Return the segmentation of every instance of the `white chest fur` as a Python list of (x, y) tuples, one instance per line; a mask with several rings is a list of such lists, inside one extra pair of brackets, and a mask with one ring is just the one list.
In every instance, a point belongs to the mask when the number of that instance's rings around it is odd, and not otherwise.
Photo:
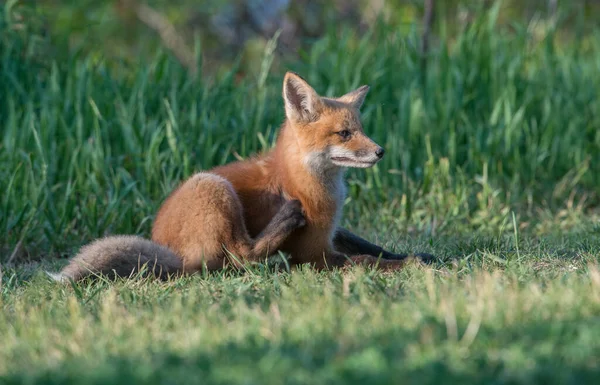
[(333, 220), (333, 229), (337, 228), (343, 212), (343, 207), (347, 192), (347, 188), (343, 180), (345, 169), (332, 164), (328, 152), (313, 152), (306, 156), (304, 160), (306, 167), (312, 175), (319, 179), (321, 185), (325, 186), (329, 200), (335, 204), (336, 210)]

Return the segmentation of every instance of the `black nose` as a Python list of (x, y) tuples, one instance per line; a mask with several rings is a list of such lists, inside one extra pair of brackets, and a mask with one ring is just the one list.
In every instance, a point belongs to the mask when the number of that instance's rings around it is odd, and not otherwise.
[(380, 147), (376, 150), (376, 152), (375, 153), (378, 158), (382, 158), (383, 157), (385, 152), (384, 148)]

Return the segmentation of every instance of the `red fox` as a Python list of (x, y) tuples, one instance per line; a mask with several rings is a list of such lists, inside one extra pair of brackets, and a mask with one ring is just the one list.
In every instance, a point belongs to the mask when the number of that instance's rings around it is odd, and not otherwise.
[[(115, 236), (97, 240), (80, 251), (61, 272), (51, 276), (59, 280), (78, 280), (91, 275), (101, 274), (128, 276), (145, 264), (157, 277), (208, 270), (213, 271), (229, 265), (239, 268), (247, 263), (258, 261), (280, 251), (290, 255), (290, 265), (310, 264), (317, 269), (340, 267), (356, 263), (388, 270), (400, 268), (413, 258), (389, 252), (338, 226), (346, 193), (343, 177), (344, 169), (350, 167), (366, 168), (375, 165), (384, 155), (384, 149), (363, 133), (359, 110), (369, 89), (363, 86), (338, 98), (321, 97), (302, 77), (289, 71), (283, 81), (283, 95), (286, 117), (274, 148), (268, 153), (195, 174), (179, 186), (165, 201), (157, 214), (152, 230), (152, 241), (133, 236)], [(420, 254), (421, 259), (428, 259), (430, 255)]]

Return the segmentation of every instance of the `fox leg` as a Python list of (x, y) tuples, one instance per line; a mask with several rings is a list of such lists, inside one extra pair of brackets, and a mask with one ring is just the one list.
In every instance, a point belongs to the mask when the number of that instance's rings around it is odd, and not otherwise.
[(336, 251), (349, 255), (365, 254), (377, 257), (381, 256), (382, 258), (389, 259), (404, 259), (407, 255), (396, 254), (385, 250), (381, 247), (371, 243), (347, 230), (340, 227), (337, 229), (333, 240)]
[(251, 239), (243, 248), (248, 248), (246, 252), (247, 258), (253, 260), (263, 258), (277, 251), (292, 232), (297, 229), (304, 226), (306, 223), (302, 210), (301, 202), (297, 200), (291, 200), (284, 203), (279, 210), (266, 227), (255, 239)]
[[(292, 200), (284, 203), (262, 232), (254, 238), (250, 237), (244, 223), (241, 209), (237, 220), (233, 221), (234, 227), (233, 231), (234, 235), (230, 242), (222, 244), (226, 251), (234, 256), (229, 258), (229, 262), (238, 268), (244, 264), (244, 260), (249, 261), (257, 261), (270, 255), (277, 251), (292, 232), (306, 224), (302, 209), (301, 203), (297, 200)], [(241, 260), (237, 259), (233, 257), (243, 258)]]
[[(381, 247), (371, 243), (347, 230), (343, 228), (339, 227), (336, 231), (333, 242), (336, 251), (347, 255), (364, 255), (379, 258), (393, 260), (402, 260), (408, 258), (409, 254), (397, 254), (386, 250)], [(417, 253), (414, 256), (424, 262), (430, 262), (436, 259), (434, 256), (426, 253)]]
[(220, 176), (209, 173), (198, 173), (189, 179), (178, 188), (163, 205), (157, 216), (152, 233), (152, 240), (169, 248), (182, 257), (185, 272), (201, 271), (205, 265), (208, 270), (219, 270), (229, 263), (239, 267), (246, 261), (255, 261), (277, 251), (283, 242), (295, 229), (304, 226), (305, 222), (300, 201), (285, 202), (263, 231), (255, 238), (250, 237), (244, 222), (243, 207), (239, 198), (230, 182)]

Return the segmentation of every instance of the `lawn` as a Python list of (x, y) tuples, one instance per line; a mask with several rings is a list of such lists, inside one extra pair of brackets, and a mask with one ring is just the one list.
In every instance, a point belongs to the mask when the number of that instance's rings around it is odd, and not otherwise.
[(258, 265), (241, 275), (228, 272), (206, 277), (198, 276), (162, 283), (140, 279), (61, 286), (50, 282), (39, 272), (40, 265), (31, 265), (4, 272), (1, 301), (0, 328), (3, 342), (0, 348), (1, 383), (182, 383), (229, 383), (260, 384), (297, 383), (325, 384), (366, 383), (477, 383), (566, 384), (595, 383), (600, 377), (600, 270), (597, 265), (600, 240), (582, 236), (563, 236), (520, 241), (518, 252), (513, 237), (494, 239), (443, 239), (438, 246), (426, 247), (427, 241), (409, 240), (408, 246), (456, 256), (458, 260), (435, 267), (412, 266), (397, 274), (382, 274), (357, 268), (344, 272), (317, 273), (309, 269), (275, 274)]
[[(383, 24), (361, 37), (347, 29), (323, 36), (291, 62), (275, 57), (273, 43), (267, 46), (259, 73), (239, 78), (235, 66), (221, 74), (192, 78), (165, 52), (133, 65), (83, 53), (51, 59), (33, 35), (11, 27), (4, 14), (0, 26), (0, 276), (0, 384), (98, 383), (344, 384), (381, 383), (581, 384), (600, 382), (600, 116), (600, 34), (592, 33), (567, 44), (556, 41), (552, 28), (534, 32), (525, 27), (499, 28), (492, 9), (453, 38), (436, 42), (424, 68), (418, 52), (418, 34), (402, 32)], [(386, 156), (375, 168), (347, 172), (349, 191), (342, 225), (395, 251), (430, 252), (439, 258), (430, 266), (411, 265), (401, 272), (384, 274), (360, 268), (320, 273), (307, 268), (277, 273), (265, 264), (251, 266), (243, 273), (228, 271), (161, 282), (140, 278), (61, 285), (49, 281), (42, 270), (59, 270), (81, 245), (107, 234), (138, 234), (148, 237), (155, 213), (166, 195), (191, 173), (271, 148), (282, 120), (281, 79), (288, 68), (299, 73), (324, 95), (338, 95), (364, 84), (372, 86), (362, 111), (365, 131), (386, 149)]]

